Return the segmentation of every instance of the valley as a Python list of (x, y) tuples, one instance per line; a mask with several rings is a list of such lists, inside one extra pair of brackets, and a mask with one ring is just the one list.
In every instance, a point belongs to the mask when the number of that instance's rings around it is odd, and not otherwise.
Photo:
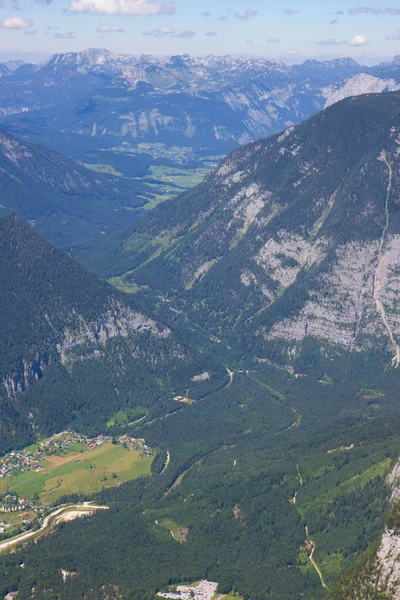
[(0, 597), (18, 590), (18, 600), (156, 600), (160, 598), (210, 600), (386, 600), (398, 584), (399, 506), (400, 407), (399, 403), (400, 287), (400, 80), (399, 59), (368, 68), (348, 59), (288, 65), (255, 57), (129, 56), (94, 49), (57, 55), (39, 64), (0, 69), (0, 183), (3, 193), (0, 228)]

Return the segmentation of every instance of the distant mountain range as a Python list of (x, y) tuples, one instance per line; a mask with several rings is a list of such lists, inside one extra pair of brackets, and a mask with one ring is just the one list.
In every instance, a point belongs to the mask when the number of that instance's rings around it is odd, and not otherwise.
[(234, 58), (230, 56), (195, 58), (185, 55), (160, 59), (150, 56), (115, 55), (106, 50), (90, 49), (79, 53), (59, 54), (44, 62), (34, 65), (24, 64), (14, 71), (1, 67), (0, 114), (2, 123), (9, 131), (46, 142), (51, 146), (74, 157), (89, 149), (128, 149), (140, 142), (169, 144), (175, 146), (190, 146), (202, 153), (225, 153), (241, 144), (280, 131), (309, 117), (326, 106), (345, 97), (373, 92), (393, 91), (400, 88), (400, 59), (371, 68), (362, 66), (348, 58), (320, 62), (312, 60), (299, 65), (289, 66), (281, 62), (249, 57)]
[(10, 60), (3, 63), (10, 71), (14, 71), (21, 66), (27, 63), (24, 62), (26, 61), (20, 60)]

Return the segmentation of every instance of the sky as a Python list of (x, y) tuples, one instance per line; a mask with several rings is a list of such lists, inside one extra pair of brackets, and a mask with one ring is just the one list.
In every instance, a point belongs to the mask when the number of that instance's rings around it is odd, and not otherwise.
[(319, 60), (348, 56), (364, 64), (373, 64), (390, 59), (400, 52), (400, 0), (383, 4), (373, 1), (360, 5), (350, 2), (287, 0), (277, 2), (266, 0), (0, 0), (0, 61), (15, 59), (37, 62), (53, 54), (71, 51), (76, 52), (89, 48), (106, 48), (114, 52), (133, 54), (152, 54), (160, 56), (175, 54), (189, 54), (195, 56), (211, 54), (254, 55), (295, 64), (314, 57)]

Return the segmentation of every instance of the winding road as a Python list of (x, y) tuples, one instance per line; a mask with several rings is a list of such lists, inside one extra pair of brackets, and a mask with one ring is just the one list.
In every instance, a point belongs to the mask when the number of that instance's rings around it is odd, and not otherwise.
[(106, 510), (110, 508), (107, 506), (99, 506), (86, 503), (82, 505), (72, 505), (60, 507), (45, 517), (41, 526), (38, 530), (30, 531), (21, 534), (0, 543), (0, 552), (11, 550), (27, 541), (37, 539), (46, 533), (50, 533), (54, 530), (56, 526), (63, 522), (69, 521), (85, 515), (90, 515), (99, 510)]

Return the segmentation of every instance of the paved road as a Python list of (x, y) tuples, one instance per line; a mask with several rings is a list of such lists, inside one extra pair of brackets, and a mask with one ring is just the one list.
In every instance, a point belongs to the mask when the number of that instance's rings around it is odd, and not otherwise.
[(93, 505), (86, 503), (83, 505), (73, 505), (60, 507), (45, 517), (41, 526), (40, 529), (26, 532), (0, 543), (0, 552), (10, 550), (24, 542), (40, 537), (49, 528), (49, 533), (53, 529), (61, 522), (71, 520), (86, 514), (91, 514), (97, 510), (105, 510), (110, 507)]

